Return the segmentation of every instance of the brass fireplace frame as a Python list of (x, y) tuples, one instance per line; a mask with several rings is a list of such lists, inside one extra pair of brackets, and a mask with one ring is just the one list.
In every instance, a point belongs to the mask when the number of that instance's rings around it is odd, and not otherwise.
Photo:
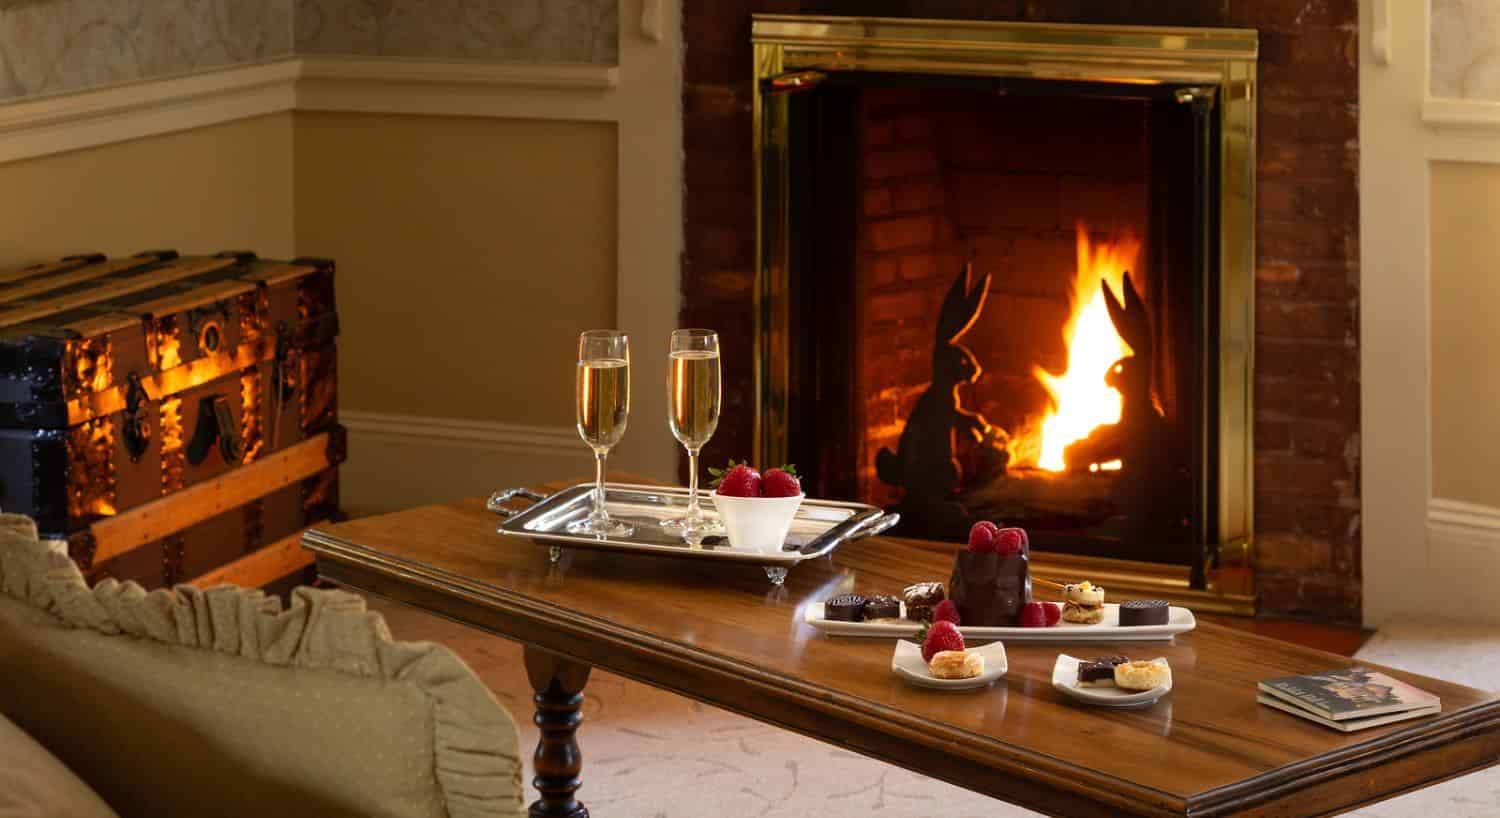
[(1253, 310), (1256, 132), (1257, 31), (1241, 29), (1082, 25), (771, 15), (754, 15), (753, 22), (757, 306), (755, 348), (756, 400), (755, 448), (761, 463), (785, 463), (790, 399), (788, 112), (787, 95), (773, 92), (819, 81), (819, 71), (895, 72), (1182, 86), (1177, 98), (1184, 103), (1208, 99), (1219, 119), (1219, 296), (1216, 308), (1219, 328), (1217, 417), (1204, 420), (1216, 424), (1217, 461), (1203, 463), (1203, 473), (1215, 475), (1216, 496), (1200, 498), (1217, 511), (1217, 542), (1204, 545), (1214, 551), (1214, 571), (1194, 582), (1185, 567), (1119, 560), (1036, 554), (1033, 569), (1037, 576), (1067, 578), (1087, 576), (1124, 594), (1167, 597), (1206, 611), (1253, 613)]

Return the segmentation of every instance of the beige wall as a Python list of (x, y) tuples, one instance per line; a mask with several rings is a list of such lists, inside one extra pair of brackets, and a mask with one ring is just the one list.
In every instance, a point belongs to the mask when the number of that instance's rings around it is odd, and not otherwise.
[(1435, 161), (1431, 166), (1431, 368), (1433, 497), (1500, 507), (1500, 165)]
[(78, 252), (103, 252), (116, 255), (167, 247), (194, 253), (251, 248), (266, 256), (287, 256), (293, 252), (292, 181), (292, 114), (282, 113), (166, 135), (3, 164), (0, 170), (0, 266), (21, 264)]
[(611, 123), (299, 112), (295, 113), (295, 179), (296, 247), (299, 254), (333, 257), (338, 263), (343, 408), (356, 411), (456, 418), (567, 427), (571, 422), (576, 335), (580, 327), (612, 327), (616, 313), (616, 133)]

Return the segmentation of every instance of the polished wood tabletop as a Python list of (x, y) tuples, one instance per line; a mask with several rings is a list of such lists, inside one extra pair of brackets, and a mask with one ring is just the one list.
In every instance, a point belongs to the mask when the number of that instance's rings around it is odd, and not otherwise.
[[(567, 550), (554, 565), (544, 544), (496, 534), (497, 517), (477, 498), (325, 526), (307, 539), (323, 575), (335, 582), (406, 602), (586, 665), (602, 668), (1036, 810), (1055, 815), (1320, 815), (1336, 813), (1488, 766), (1500, 759), (1500, 702), (1491, 694), (1443, 681), (1385, 669), (1442, 697), (1442, 714), (1346, 735), (1256, 703), (1256, 682), (1266, 678), (1349, 667), (1350, 659), (1206, 623), (1168, 643), (1065, 645), (1008, 644), (1009, 672), (990, 688), (963, 692), (925, 690), (902, 683), (891, 671), (892, 640), (824, 637), (803, 622), (804, 607), (841, 592), (892, 593), (917, 580), (947, 580), (957, 546), (879, 537), (847, 543), (830, 556), (794, 567), (783, 587), (772, 587), (757, 566)], [(1168, 658), (1175, 678), (1172, 693), (1144, 710), (1114, 710), (1076, 705), (1050, 687), (1051, 670), (1059, 652)], [(559, 743), (548, 752), (562, 763), (570, 750)], [(582, 687), (585, 673), (563, 687)]]

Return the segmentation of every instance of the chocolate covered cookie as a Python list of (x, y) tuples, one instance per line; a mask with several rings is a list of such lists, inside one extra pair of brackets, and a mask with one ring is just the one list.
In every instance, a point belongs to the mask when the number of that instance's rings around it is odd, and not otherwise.
[(1119, 626), (1143, 626), (1164, 625), (1168, 623), (1170, 606), (1168, 602), (1163, 600), (1130, 600), (1119, 604)]
[(863, 596), (856, 594), (842, 594), (829, 599), (824, 604), (824, 618), (830, 620), (852, 622), (860, 621), (863, 610), (866, 604), (866, 600)]
[(893, 596), (887, 595), (877, 595), (867, 599), (862, 612), (862, 621), (869, 621), (900, 618), (900, 600)]

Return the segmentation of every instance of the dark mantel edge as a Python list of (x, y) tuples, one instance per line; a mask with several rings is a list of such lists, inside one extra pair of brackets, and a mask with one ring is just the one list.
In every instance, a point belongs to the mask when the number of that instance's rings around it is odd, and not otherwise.
[[(856, 721), (860, 726), (918, 745), (992, 768), (981, 782), (970, 765), (955, 776), (918, 770), (983, 794), (1049, 812), (1047, 804), (1018, 801), (1016, 783), (1041, 784), (1092, 802), (1101, 815), (1121, 807), (1140, 815), (1212, 816), (1233, 814), (1433, 748), (1486, 734), (1500, 737), (1500, 697), (1444, 714), (1405, 732), (1383, 734), (1374, 739), (1185, 798), (1070, 764), (1064, 760), (1010, 745), (981, 734), (935, 724), (898, 710), (730, 658), (662, 639), (599, 618), (563, 610), (532, 597), (358, 545), (318, 529), (306, 531), (302, 544), (317, 554), (319, 572), (332, 581), (382, 595), (392, 595), (357, 580), (364, 573), (413, 584), (438, 597), (454, 597), (533, 626), (531, 642), (607, 670), (818, 739), (838, 743), (837, 739), (704, 694), (701, 689), (611, 665), (613, 657), (574, 656), (564, 636), (635, 649), (654, 660), (753, 685), (761, 692), (809, 710)], [(847, 746), (857, 752), (911, 768), (910, 763), (875, 746)], [(426, 608), (459, 623), (494, 630), (471, 618)], [(1436, 781), (1494, 764), (1494, 759), (1464, 771), (1437, 776)], [(1413, 787), (1367, 797), (1362, 803), (1378, 801)], [(1199, 623), (1199, 629), (1221, 629), (1210, 623)], [(1342, 810), (1360, 805), (1350, 801)], [(998, 759), (1005, 767), (992, 769)]]

